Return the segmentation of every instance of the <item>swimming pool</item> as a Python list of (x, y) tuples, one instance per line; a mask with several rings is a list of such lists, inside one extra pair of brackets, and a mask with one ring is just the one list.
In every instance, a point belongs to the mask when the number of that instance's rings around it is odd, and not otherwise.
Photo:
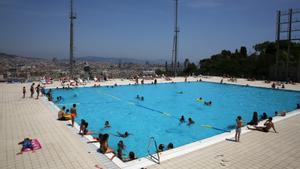
[[(77, 124), (84, 118), (89, 124), (89, 130), (95, 132), (110, 133), (109, 143), (110, 147), (117, 149), (117, 144), (119, 140), (123, 140), (126, 146), (124, 153), (128, 154), (129, 151), (133, 151), (139, 158), (148, 155), (148, 143), (150, 137), (154, 137), (158, 144), (162, 144), (166, 145), (171, 142), (177, 147), (219, 134), (234, 127), (236, 116), (241, 115), (244, 121), (247, 122), (251, 120), (253, 112), (256, 111), (261, 115), (264, 111), (269, 115), (273, 115), (275, 111), (289, 111), (293, 110), (300, 99), (300, 92), (267, 89), (234, 85), (220, 84), (204, 82), (192, 82), (188, 83), (175, 83), (151, 85), (126, 86), (110, 87), (95, 87), (78, 88), (71, 90), (66, 90), (58, 89), (53, 91), (54, 98), (61, 95), (64, 99), (59, 103), (55, 103), (59, 107), (66, 106), (67, 108), (71, 107), (73, 103), (77, 104), (78, 113)], [(195, 121), (194, 125), (189, 126), (179, 123), (180, 115), (184, 115), (186, 120), (190, 117)], [(123, 133), (127, 131), (132, 134), (127, 138), (121, 138), (113, 135), (118, 131)], [(201, 96), (205, 101), (212, 101), (212, 106), (206, 106), (201, 102), (195, 100)], [(112, 127), (108, 129), (102, 129), (106, 120), (109, 121)], [(136, 100), (137, 95), (144, 96), (144, 101)], [(207, 127), (205, 125), (216, 127), (223, 130), (218, 130)], [(152, 145), (150, 152), (154, 154), (155, 150)]]

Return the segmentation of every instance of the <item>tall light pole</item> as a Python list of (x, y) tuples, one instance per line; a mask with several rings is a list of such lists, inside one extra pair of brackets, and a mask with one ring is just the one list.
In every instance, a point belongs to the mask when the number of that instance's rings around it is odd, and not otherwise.
[(175, 0), (175, 25), (174, 34), (175, 32), (173, 42), (172, 59), (172, 63), (174, 76), (177, 76), (177, 64), (178, 48), (178, 35), (179, 31), (178, 22), (178, 0)]
[(70, 0), (70, 17), (69, 15), (70, 23), (70, 46), (69, 50), (70, 64), (69, 62), (70, 66), (70, 77), (73, 78), (74, 74), (74, 59), (73, 52), (74, 48), (73, 41), (74, 40), (73, 37), (73, 20), (77, 18), (76, 17), (73, 11), (73, 0)]

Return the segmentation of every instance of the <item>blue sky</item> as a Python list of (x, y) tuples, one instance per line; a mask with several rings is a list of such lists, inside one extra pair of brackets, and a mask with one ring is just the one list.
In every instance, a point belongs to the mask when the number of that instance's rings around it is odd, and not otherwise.
[[(156, 59), (170, 59), (171, 55), (174, 26), (174, 0), (74, 0), (77, 17), (75, 21), (75, 57), (88, 56), (119, 57), (134, 58), (151, 60)], [(254, 51), (252, 46), (257, 43), (275, 39), (275, 33), (276, 9), (300, 8), (299, 0), (179, 0), (179, 24), (180, 28), (179, 41), (179, 59), (183, 61), (186, 57), (193, 61), (198, 61), (226, 49), (233, 51), (243, 45), (247, 47), (248, 52)], [(68, 19), (69, 11), (69, 0), (0, 0), (0, 52), (37, 57), (50, 57), (67, 58), (69, 49), (69, 23)]]

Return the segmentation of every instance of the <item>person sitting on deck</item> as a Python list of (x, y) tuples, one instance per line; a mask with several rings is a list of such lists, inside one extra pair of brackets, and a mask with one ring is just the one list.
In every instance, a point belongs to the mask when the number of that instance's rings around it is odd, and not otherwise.
[(98, 138), (97, 137), (93, 138), (96, 140), (92, 141), (88, 141), (87, 143), (89, 144), (90, 143), (95, 143), (100, 142), (102, 137), (103, 137), (103, 134), (99, 133)]
[(88, 124), (83, 118), (81, 121), (80, 127), (79, 134), (83, 135), (82, 136), (87, 134), (88, 131), (87, 126), (88, 128)]
[(121, 139), (118, 143), (118, 147), (117, 152), (116, 154), (115, 151), (113, 157), (111, 157), (111, 160), (116, 156), (121, 160), (123, 161), (123, 151), (125, 148), (125, 146), (122, 140)]
[(113, 152), (113, 149), (108, 146), (108, 142), (109, 136), (108, 134), (104, 134), (101, 139), (100, 142), (100, 147), (99, 151), (104, 154), (106, 153), (110, 153)]
[(258, 113), (257, 112), (253, 112), (253, 116), (251, 121), (248, 123), (246, 124), (249, 125), (257, 125), (259, 121), (258, 118)]
[(188, 124), (187, 125), (189, 126), (195, 123), (192, 119), (193, 118), (189, 118), (188, 120)]
[(275, 133), (278, 133), (275, 129), (274, 125), (272, 121), (272, 117), (268, 117), (270, 118), (265, 122), (263, 127), (260, 127), (254, 126), (254, 128), (249, 128), (248, 126), (246, 127), (250, 130), (256, 130), (264, 132), (269, 132), (269, 131), (272, 127)]
[(56, 120), (70, 120), (71, 118), (71, 116), (69, 114), (65, 113), (65, 106), (61, 107), (63, 108), (58, 112), (58, 119)]
[(127, 158), (123, 161), (126, 162), (131, 161), (136, 159), (135, 154), (135, 153), (131, 151), (132, 152), (129, 152), (128, 158)]
[(82, 119), (81, 120), (79, 131), (79, 134), (81, 134), (83, 129), (83, 124), (84, 126), (85, 121), (86, 120)]

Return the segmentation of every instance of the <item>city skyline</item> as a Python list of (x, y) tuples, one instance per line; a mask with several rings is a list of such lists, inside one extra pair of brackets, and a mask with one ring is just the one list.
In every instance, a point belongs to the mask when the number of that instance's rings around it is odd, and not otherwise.
[[(75, 57), (92, 56), (127, 58), (153, 60), (158, 59), (171, 60), (172, 42), (174, 31), (174, 12), (175, 3), (171, 0), (158, 1), (132, 0), (123, 1), (119, 0), (93, 0), (87, 1), (74, 0), (76, 17), (74, 31)], [(262, 2), (257, 0), (251, 1), (242, 0), (238, 1), (212, 0), (179, 0), (179, 53), (178, 57), (180, 61), (188, 58), (194, 62), (217, 53), (224, 49), (233, 51), (241, 46), (246, 46), (249, 53), (253, 52), (252, 46), (263, 41), (275, 41), (275, 31), (276, 11), (280, 9), (297, 8), (295, 0), (280, 0), (276, 1), (266, 0)], [(35, 57), (47, 57), (68, 58), (69, 54), (69, 0), (61, 1), (57, 0), (45, 1), (30, 0), (26, 1), (16, 0), (1, 0), (0, 5), (0, 18), (2, 22), (0, 31), (0, 52)]]

